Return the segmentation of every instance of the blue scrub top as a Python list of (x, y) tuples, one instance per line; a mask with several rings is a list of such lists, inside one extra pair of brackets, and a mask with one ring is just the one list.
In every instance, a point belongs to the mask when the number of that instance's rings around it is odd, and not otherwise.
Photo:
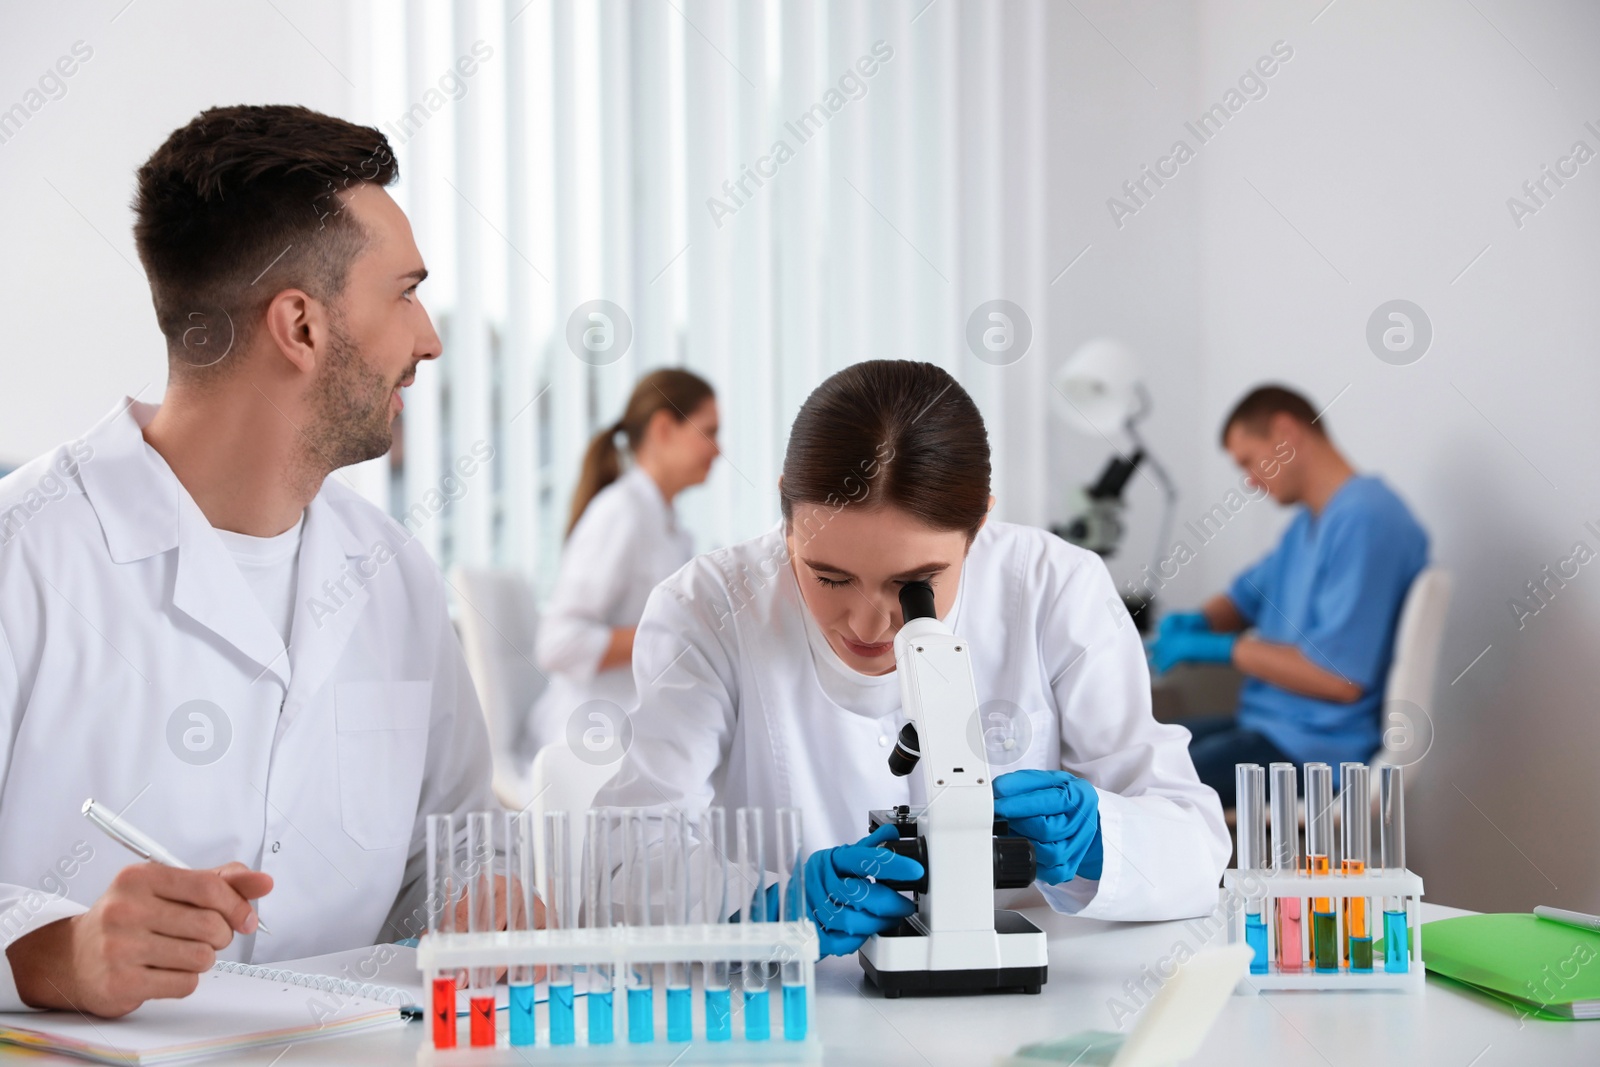
[(1428, 537), (1401, 499), (1377, 477), (1358, 475), (1344, 482), (1317, 517), (1303, 507), (1291, 522), (1276, 549), (1235, 579), (1227, 594), (1262, 639), (1295, 646), (1314, 663), (1362, 686), (1363, 696), (1347, 705), (1291, 693), (1258, 679), (1246, 679), (1240, 694), (1239, 725), (1264, 735), (1298, 763), (1323, 760), (1337, 769), (1341, 761), (1366, 761), (1381, 743), (1380, 713), (1401, 606), (1413, 580), (1427, 563)]

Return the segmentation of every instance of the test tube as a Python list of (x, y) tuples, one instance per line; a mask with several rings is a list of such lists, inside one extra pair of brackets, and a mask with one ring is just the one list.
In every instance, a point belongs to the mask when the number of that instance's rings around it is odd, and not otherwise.
[[(524, 811), (507, 811), (504, 816), (504, 824), (507, 861), (507, 930), (514, 933), (525, 933), (533, 928), (533, 917), (535, 873), (531, 813)], [(509, 1039), (512, 1046), (527, 1046), (536, 1043), (534, 967), (526, 964), (513, 964), (508, 969), (509, 997)]]
[[(1279, 762), (1270, 765), (1271, 779), (1271, 828), (1274, 872), (1280, 875), (1298, 875), (1300, 859), (1299, 840), (1297, 768), (1293, 763)], [(1281, 971), (1294, 972), (1301, 968), (1304, 958), (1303, 920), (1301, 899), (1290, 896), (1277, 898), (1278, 963)]]
[[(466, 871), (468, 899), (468, 929), (470, 933), (489, 933), (495, 931), (493, 812), (469, 812), (467, 819), (468, 866)], [(495, 1046), (495, 1012), (494, 971), (492, 967), (476, 966), (471, 969), (469, 1005), (469, 1041), (471, 1046)]]
[[(638, 945), (646, 940), (638, 935), (646, 934), (651, 924), (651, 898), (648, 841), (648, 821), (643, 809), (625, 809), (622, 814), (624, 909), (624, 918), (631, 940)], [(646, 1043), (654, 1041), (653, 966), (649, 960), (629, 960), (625, 967), (626, 972), (629, 1042)]]
[[(589, 929), (610, 931), (613, 923), (611, 843), (611, 817), (607, 809), (590, 809), (586, 816), (586, 832), (583, 855), (583, 922)], [(613, 992), (614, 988), (614, 970), (612, 964), (596, 962), (589, 965), (586, 1001), (588, 1041), (590, 1045), (610, 1044), (614, 1039)]]
[[(1370, 852), (1371, 803), (1369, 769), (1365, 763), (1345, 762), (1341, 764), (1341, 871), (1344, 876), (1358, 878), (1366, 875)], [(1345, 962), (1351, 972), (1368, 973), (1372, 972), (1372, 939), (1368, 921), (1368, 899), (1360, 896), (1346, 896), (1343, 901)]]
[[(1247, 876), (1243, 873), (1258, 871), (1267, 867), (1265, 793), (1265, 771), (1258, 763), (1236, 764), (1236, 841), (1237, 867), (1241, 874), (1241, 883)], [(1252, 973), (1267, 974), (1270, 956), (1262, 895), (1248, 893), (1244, 902), (1246, 941), (1254, 953), (1250, 967)]]
[[(784, 807), (777, 810), (775, 868), (780, 899), (779, 920), (785, 923), (797, 923), (807, 920), (801, 847), (802, 837), (801, 812), (794, 807)], [(786, 1040), (803, 1041), (807, 1037), (808, 1010), (802, 963), (794, 953), (783, 958), (781, 966), (784, 1036)]]
[[(1398, 766), (1382, 766), (1380, 773), (1380, 856), (1385, 876), (1398, 877), (1406, 867), (1403, 785), (1403, 768)], [(1396, 894), (1384, 896), (1384, 922), (1385, 972), (1390, 973), (1405, 973), (1409, 972), (1410, 938), (1407, 923), (1406, 898)]]
[[(1307, 836), (1305, 870), (1313, 879), (1330, 877), (1333, 848), (1333, 818), (1332, 767), (1325, 763), (1313, 762), (1305, 764)], [(1310, 900), (1314, 965), (1318, 972), (1338, 971), (1337, 918), (1331, 897), (1315, 896)]]
[[(452, 814), (434, 814), (427, 818), (427, 868), (428, 886), (426, 904), (429, 937), (440, 943), (446, 942), (455, 931), (456, 900), (454, 819)], [(431, 1026), (433, 1048), (455, 1048), (457, 1043), (457, 973), (440, 971), (433, 978)]]
[[(574, 929), (576, 925), (573, 914), (570, 837), (570, 816), (566, 810), (545, 813), (545, 887), (546, 928), (558, 932)], [(548, 969), (550, 1040), (552, 1045), (570, 1045), (575, 1043), (575, 1018), (573, 973), (571, 964), (552, 964)]]
[[(740, 877), (739, 888), (742, 915), (741, 919), (748, 931), (754, 924), (766, 921), (763, 809), (758, 807), (739, 808), (736, 813), (736, 831)], [(767, 985), (767, 965), (765, 960), (745, 959), (743, 963), (742, 976), (745, 1034), (746, 1041), (763, 1041), (770, 1039), (770, 1012)]]
[[(685, 928), (689, 923), (690, 881), (689, 874), (690, 842), (686, 815), (680, 810), (674, 809), (664, 814), (662, 835), (664, 926)], [(688, 961), (670, 961), (665, 964), (667, 1027), (667, 1041), (684, 1042), (693, 1040), (691, 975)]]
[[(729, 868), (725, 808), (712, 806), (701, 820), (701, 864), (705, 923), (709, 926), (726, 925), (730, 914), (729, 885)], [(705, 961), (703, 968), (705, 1011), (705, 1035), (708, 1041), (730, 1041), (732, 1035), (729, 960), (721, 954)]]

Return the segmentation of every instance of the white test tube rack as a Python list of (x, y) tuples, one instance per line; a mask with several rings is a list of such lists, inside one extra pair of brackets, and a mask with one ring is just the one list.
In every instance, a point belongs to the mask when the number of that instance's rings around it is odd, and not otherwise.
[[(1420, 876), (1408, 870), (1389, 871), (1380, 869), (1355, 876), (1332, 872), (1327, 876), (1281, 873), (1266, 869), (1241, 871), (1235, 868), (1223, 872), (1224, 899), (1230, 903), (1227, 925), (1229, 944), (1245, 944), (1246, 913), (1260, 900), (1268, 937), (1269, 961), (1267, 973), (1247, 973), (1235, 988), (1236, 995), (1283, 990), (1352, 990), (1361, 989), (1420, 992), (1424, 986), (1420, 905), (1424, 885)], [(1367, 898), (1367, 925), (1375, 945), (1382, 932), (1383, 898), (1400, 898), (1406, 915), (1410, 941), (1408, 971), (1394, 974), (1385, 970), (1382, 954), (1375, 951), (1372, 971), (1350, 971), (1344, 958), (1345, 920), (1344, 899)], [(1311, 956), (1311, 919), (1308, 898), (1331, 898), (1336, 916), (1340, 969), (1317, 971)], [(1299, 899), (1302, 903), (1302, 965), (1296, 970), (1279, 969), (1278, 930), (1274, 920), (1277, 899)]]
[[(434, 1049), (430, 1035), (424, 1035), (416, 1062), (424, 1067), (526, 1067), (538, 1064), (662, 1064), (821, 1063), (823, 1047), (815, 1032), (815, 963), (819, 957), (818, 935), (811, 921), (661, 926), (424, 935), (418, 945), (418, 964), (428, 991), (440, 973), (475, 967), (613, 964), (616, 1013), (615, 1040), (591, 1046), (580, 1021), (574, 1044), (550, 1045), (547, 1027), (540, 1027), (535, 1045), (509, 1046), (507, 1033), (499, 1031), (495, 1047), (461, 1044), (452, 1049)], [(734, 963), (763, 962), (774, 965), (800, 962), (809, 1020), (804, 1040), (785, 1039), (780, 1018), (774, 1018), (770, 1039), (751, 1041), (743, 1038), (736, 997), (731, 1039), (713, 1042), (704, 1038), (703, 1015), (696, 1011), (695, 1038), (689, 1042), (660, 1040), (634, 1043), (627, 1040), (626, 973), (629, 965), (703, 962), (722, 959)], [(775, 979), (771, 990), (780, 997)]]

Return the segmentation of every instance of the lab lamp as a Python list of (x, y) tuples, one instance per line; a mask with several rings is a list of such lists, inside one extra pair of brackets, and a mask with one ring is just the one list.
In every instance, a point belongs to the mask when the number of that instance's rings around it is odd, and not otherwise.
[[(1058, 536), (1109, 559), (1114, 556), (1126, 533), (1124, 493), (1134, 474), (1143, 468), (1162, 493), (1163, 504), (1151, 571), (1159, 574), (1163, 548), (1169, 544), (1176, 506), (1177, 490), (1163, 465), (1152, 455), (1137, 427), (1152, 410), (1148, 391), (1139, 377), (1137, 358), (1123, 343), (1109, 338), (1100, 338), (1084, 343), (1059, 369), (1052, 382), (1058, 411), (1075, 430), (1107, 440), (1116, 451), (1092, 484), (1073, 490), (1072, 516), (1066, 523), (1049, 528)], [(1154, 597), (1147, 592), (1124, 592), (1122, 599), (1141, 634), (1147, 631), (1154, 614)], [(1118, 449), (1106, 426), (1124, 435), (1133, 447), (1127, 452)]]

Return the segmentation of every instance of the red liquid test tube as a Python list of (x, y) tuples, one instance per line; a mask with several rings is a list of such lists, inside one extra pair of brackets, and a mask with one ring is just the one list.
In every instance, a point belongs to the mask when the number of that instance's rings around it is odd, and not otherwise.
[(470, 998), (470, 1045), (474, 1047), (491, 1047), (496, 1044), (495, 1029), (495, 998), (491, 996), (475, 996)]
[(443, 977), (434, 979), (433, 988), (433, 1048), (454, 1048), (457, 1044), (456, 1004), (456, 983), (453, 977)]

